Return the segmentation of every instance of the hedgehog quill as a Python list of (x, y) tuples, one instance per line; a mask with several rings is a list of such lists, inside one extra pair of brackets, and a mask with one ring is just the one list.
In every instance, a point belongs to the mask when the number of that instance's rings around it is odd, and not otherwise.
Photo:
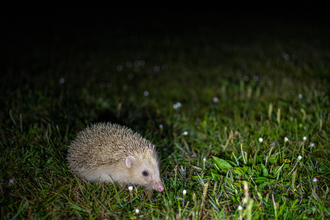
[(108, 123), (97, 123), (89, 126), (79, 133), (69, 147), (67, 160), (70, 168), (74, 174), (83, 179), (90, 182), (101, 182), (110, 183), (117, 182), (121, 185), (135, 184), (140, 185), (157, 190), (161, 192), (165, 189), (160, 179), (159, 166), (159, 162), (156, 150), (155, 145), (127, 127), (116, 124)]

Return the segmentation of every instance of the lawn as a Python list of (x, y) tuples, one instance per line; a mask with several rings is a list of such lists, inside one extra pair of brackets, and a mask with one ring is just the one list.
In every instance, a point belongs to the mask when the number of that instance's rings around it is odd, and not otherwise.
[[(98, 29), (94, 31), (61, 31), (54, 33), (35, 33), (25, 36), (24, 42), (13, 38), (4, 49), (1, 58), (5, 63), (0, 79), (0, 135), (0, 214), (2, 219), (199, 219), (330, 219), (330, 196), (329, 192), (330, 172), (330, 85), (330, 44), (327, 29), (313, 25), (303, 25), (295, 23), (240, 22), (219, 26), (212, 25), (183, 29), (160, 29), (154, 31), (142, 31), (118, 27), (113, 30)], [(161, 161), (161, 175), (165, 188), (163, 192), (146, 193), (143, 187), (135, 186), (132, 191), (115, 184), (92, 184), (79, 179), (68, 169), (66, 158), (68, 147), (78, 132), (92, 123), (108, 121), (127, 126), (138, 132), (156, 145)]]

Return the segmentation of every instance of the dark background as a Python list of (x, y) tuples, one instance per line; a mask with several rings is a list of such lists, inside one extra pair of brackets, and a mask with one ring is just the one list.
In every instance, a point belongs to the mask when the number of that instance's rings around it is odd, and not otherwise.
[(29, 3), (25, 5), (19, 4), (5, 6), (1, 8), (2, 37), (15, 35), (24, 39), (24, 35), (36, 33), (52, 33), (62, 31), (67, 31), (67, 32), (80, 30), (87, 31), (93, 31), (97, 29), (110, 30), (114, 28), (128, 28), (135, 31), (146, 31), (150, 32), (163, 31), (183, 31), (188, 28), (199, 26), (226, 25), (230, 26), (241, 23), (251, 22), (255, 23), (273, 21), (284, 23), (293, 22), (311, 24), (325, 27), (329, 22), (327, 8), (325, 3), (317, 3), (310, 1), (300, 2), (290, 1), (225, 1), (214, 4), (202, 1), (197, 4), (192, 4), (190, 1), (185, 4), (179, 3), (175, 3), (171, 4), (162, 2), (143, 4), (139, 2), (132, 3), (125, 1), (122, 3), (110, 1), (103, 5), (96, 3), (90, 3), (86, 4), (80, 3), (73, 4), (48, 2), (40, 4)]
[[(255, 38), (259, 32), (276, 34), (285, 38), (285, 31), (292, 28), (303, 29), (308, 26), (321, 31), (317, 35), (329, 35), (329, 29), (330, 23), (328, 17), (327, 5), (324, 3), (285, 1), (225, 1), (214, 4), (203, 2), (196, 4), (189, 2), (184, 4), (180, 3), (155, 2), (146, 4), (138, 2), (114, 2), (110, 1), (105, 4), (93, 3), (84, 4), (80, 3), (72, 4), (55, 2), (18, 4), (17, 2), (10, 5), (3, 5), (0, 10), (1, 25), (0, 48), (0, 70), (5, 72), (9, 69), (20, 69), (22, 53), (26, 57), (31, 48), (46, 45), (62, 44), (73, 45), (76, 40), (83, 39), (87, 41), (90, 35), (96, 36), (106, 33), (110, 38), (113, 34), (119, 37), (154, 36), (185, 34), (192, 35), (203, 27), (209, 34), (213, 32), (221, 33), (225, 36), (236, 36), (236, 38)], [(300, 33), (314, 35), (304, 30)], [(328, 36), (315, 36), (324, 38)], [(30, 66), (28, 61), (25, 66)]]

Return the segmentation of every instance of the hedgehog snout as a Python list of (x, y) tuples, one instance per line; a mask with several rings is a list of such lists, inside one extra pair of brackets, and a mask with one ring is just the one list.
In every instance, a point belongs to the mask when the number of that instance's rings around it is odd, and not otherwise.
[(164, 187), (162, 183), (161, 182), (157, 182), (156, 185), (156, 189), (160, 192), (162, 192), (164, 189)]
[(162, 182), (160, 181), (153, 181), (148, 184), (150, 186), (148, 187), (152, 187), (155, 191), (156, 190), (160, 192), (164, 191), (164, 186)]

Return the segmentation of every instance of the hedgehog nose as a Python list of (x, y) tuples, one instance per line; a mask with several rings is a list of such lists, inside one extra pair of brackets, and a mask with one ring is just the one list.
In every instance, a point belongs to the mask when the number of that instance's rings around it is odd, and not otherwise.
[(157, 188), (159, 192), (162, 192), (164, 189), (164, 187), (162, 183), (160, 183), (162, 182), (158, 183), (158, 187)]

